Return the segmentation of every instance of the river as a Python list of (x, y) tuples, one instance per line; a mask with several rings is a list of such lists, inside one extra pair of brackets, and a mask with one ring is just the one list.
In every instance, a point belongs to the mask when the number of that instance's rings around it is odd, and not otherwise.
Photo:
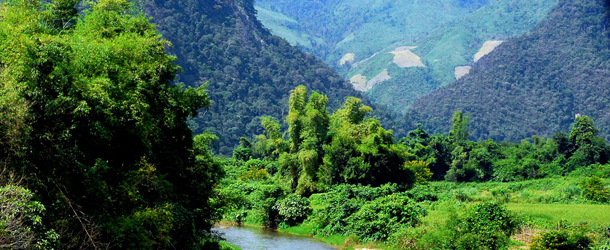
[(278, 232), (273, 230), (259, 228), (235, 226), (236, 227), (222, 228), (213, 228), (212, 230), (222, 233), (227, 242), (231, 244), (239, 247), (244, 250), (316, 250), (335, 250), (335, 248), (314, 238), (301, 236)]

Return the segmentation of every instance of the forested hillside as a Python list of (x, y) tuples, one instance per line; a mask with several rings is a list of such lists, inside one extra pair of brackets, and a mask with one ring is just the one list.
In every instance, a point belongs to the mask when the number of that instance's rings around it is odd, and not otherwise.
[(277, 34), (315, 54), (337, 69), (341, 75), (350, 80), (356, 89), (363, 92), (375, 103), (383, 105), (401, 114), (419, 97), (448, 84), (467, 73), (470, 67), (481, 57), (503, 41), (526, 32), (546, 17), (551, 8), (557, 4), (557, 0), (516, 0), (470, 1), (436, 0), (432, 1), (328, 1), (322, 2), (264, 0), (257, 2), (262, 23)]
[(169, 50), (178, 57), (178, 64), (185, 69), (179, 80), (190, 86), (199, 86), (209, 82), (208, 89), (212, 104), (210, 110), (202, 112), (190, 122), (196, 134), (208, 130), (221, 137), (217, 148), (223, 153), (230, 154), (241, 136), (259, 134), (262, 130), (259, 117), (267, 115), (282, 117), (287, 113), (286, 105), (290, 90), (299, 85), (304, 85), (313, 90), (321, 92), (329, 97), (329, 107), (336, 108), (349, 96), (360, 95), (332, 69), (314, 56), (302, 52), (297, 48), (289, 45), (284, 39), (270, 34), (259, 22), (256, 18), (253, 1), (227, 1), (205, 0), (171, 1), (152, 0), (144, 2), (142, 6), (145, 12), (151, 16), (165, 38), (172, 42), (173, 46)]
[[(255, 3), (262, 12), (264, 24), (281, 36), (301, 38), (291, 40), (317, 55), (330, 65), (338, 67), (340, 59), (346, 54), (353, 53), (355, 62), (363, 60), (393, 43), (426, 34), (439, 27), (444, 23), (465, 16), (492, 1), (488, 0), (441, 0), (419, 1), (401, 0), (397, 1), (389, 0), (374, 0), (352, 1), (341, 0), (319, 1), (275, 0), (260, 0)], [(287, 21), (278, 14), (284, 15), (294, 20)]]
[[(441, 27), (425, 35), (421, 35), (413, 39), (404, 40), (387, 47), (372, 58), (349, 69), (346, 77), (362, 76), (367, 79), (367, 96), (376, 103), (388, 106), (399, 113), (404, 113), (411, 104), (420, 97), (436, 89), (447, 85), (465, 74), (487, 52), (493, 50), (494, 46), (510, 38), (526, 33), (546, 17), (551, 8), (557, 4), (557, 0), (497, 0), (482, 7), (475, 12), (463, 17), (445, 24)], [(374, 82), (375, 77), (386, 69), (389, 77), (382, 81)], [(420, 64), (403, 65), (395, 63), (400, 60), (415, 61), (420, 60)], [(396, 52), (400, 48), (411, 48), (402, 54)]]
[(490, 138), (497, 141), (506, 140), (516, 141), (533, 135), (548, 136), (557, 131), (567, 131), (575, 115), (587, 115), (593, 117), (603, 136), (608, 138), (610, 130), (610, 117), (607, 112), (610, 99), (610, 73), (608, 69), (610, 58), (610, 49), (608, 3), (602, 0), (588, 1), (581, 0), (571, 1), (562, 0), (551, 12), (548, 19), (542, 22), (529, 33), (517, 38), (508, 40), (473, 66), (471, 73), (445, 88), (440, 89), (416, 101), (406, 115), (406, 122), (412, 126), (419, 121), (434, 133), (441, 133), (448, 130), (450, 118), (454, 111), (460, 110), (472, 116), (471, 138), (480, 140)]

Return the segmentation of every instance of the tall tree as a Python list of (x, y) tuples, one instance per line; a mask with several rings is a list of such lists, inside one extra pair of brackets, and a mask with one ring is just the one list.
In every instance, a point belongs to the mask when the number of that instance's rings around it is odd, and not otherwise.
[(174, 64), (175, 58), (164, 53), (168, 42), (160, 39), (159, 33), (146, 17), (127, 14), (130, 7), (128, 0), (102, 0), (92, 4), (78, 21), (74, 17), (74, 0), (59, 0), (46, 5), (36, 0), (13, 0), (1, 2), (0, 15), (0, 100), (0, 142), (2, 162), (7, 162), (12, 169), (25, 175), (31, 189), (46, 208), (45, 226), (60, 233), (60, 249), (109, 247), (111, 242), (116, 247), (126, 249), (177, 248), (194, 248), (202, 244), (217, 215), (210, 201), (213, 186), (222, 174), (219, 165), (214, 163), (207, 150), (211, 137), (203, 134), (194, 140), (186, 120), (196, 115), (199, 109), (211, 106), (204, 88), (188, 89), (172, 84), (181, 68)]
[(449, 133), (449, 138), (455, 143), (461, 142), (462, 141), (467, 140), (467, 139), (469, 135), (469, 125), (470, 117), (466, 116), (461, 112), (463, 111), (456, 111), (453, 116), (452, 123), (452, 128)]

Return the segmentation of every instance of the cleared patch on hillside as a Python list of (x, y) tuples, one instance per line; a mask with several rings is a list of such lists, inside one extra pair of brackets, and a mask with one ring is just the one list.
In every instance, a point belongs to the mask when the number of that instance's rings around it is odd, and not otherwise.
[(413, 67), (426, 67), (422, 62), (420, 57), (413, 53), (411, 49), (417, 48), (413, 46), (402, 46), (389, 53), (394, 54), (394, 57), (393, 62), (398, 66), (402, 68)]
[(502, 41), (495, 41), (491, 40), (493, 41), (486, 41), (481, 48), (474, 56), (474, 62), (477, 62), (481, 58), (486, 55), (490, 53), (498, 46), (504, 42)]
[(366, 77), (360, 74), (357, 74), (350, 79), (351, 84), (353, 85), (354, 89), (359, 91), (364, 92), (368, 91), (367, 86), (367, 81)]
[(361, 61), (357, 62), (353, 64), (352, 63), (352, 68), (354, 68), (363, 63), (364, 63), (369, 60), (376, 56), (376, 55), (380, 53), (378, 52), (374, 54), (368, 58), (365, 59)]
[(456, 80), (461, 78), (470, 72), (470, 71), (472, 67), (470, 66), (457, 66), (459, 67), (455, 67), (455, 76)]
[(391, 77), (388, 73), (388, 69), (384, 69), (381, 73), (376, 76), (369, 81), (368, 82), (366, 86), (367, 87), (367, 91), (371, 89), (376, 85), (381, 83), (384, 81), (391, 79)]
[(341, 67), (342, 66), (346, 64), (346, 63), (353, 64), (355, 60), (355, 54), (353, 53), (347, 53), (341, 58), (339, 63)]
[(360, 74), (354, 75), (350, 80), (350, 81), (354, 88), (355, 89), (362, 92), (366, 92), (370, 90), (375, 86), (383, 82), (392, 78), (389, 74), (387, 69), (384, 69), (383, 71), (376, 76), (371, 79), (367, 81), (367, 77)]

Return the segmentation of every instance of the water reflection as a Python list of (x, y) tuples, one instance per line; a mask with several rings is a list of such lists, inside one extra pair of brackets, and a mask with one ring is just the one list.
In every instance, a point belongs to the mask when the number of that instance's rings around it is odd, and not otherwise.
[(280, 250), (284, 249), (289, 250), (334, 250), (336, 249), (314, 238), (293, 235), (259, 228), (243, 227), (230, 227), (228, 228), (212, 228), (215, 231), (223, 233), (226, 240), (228, 242), (239, 247), (244, 250)]

